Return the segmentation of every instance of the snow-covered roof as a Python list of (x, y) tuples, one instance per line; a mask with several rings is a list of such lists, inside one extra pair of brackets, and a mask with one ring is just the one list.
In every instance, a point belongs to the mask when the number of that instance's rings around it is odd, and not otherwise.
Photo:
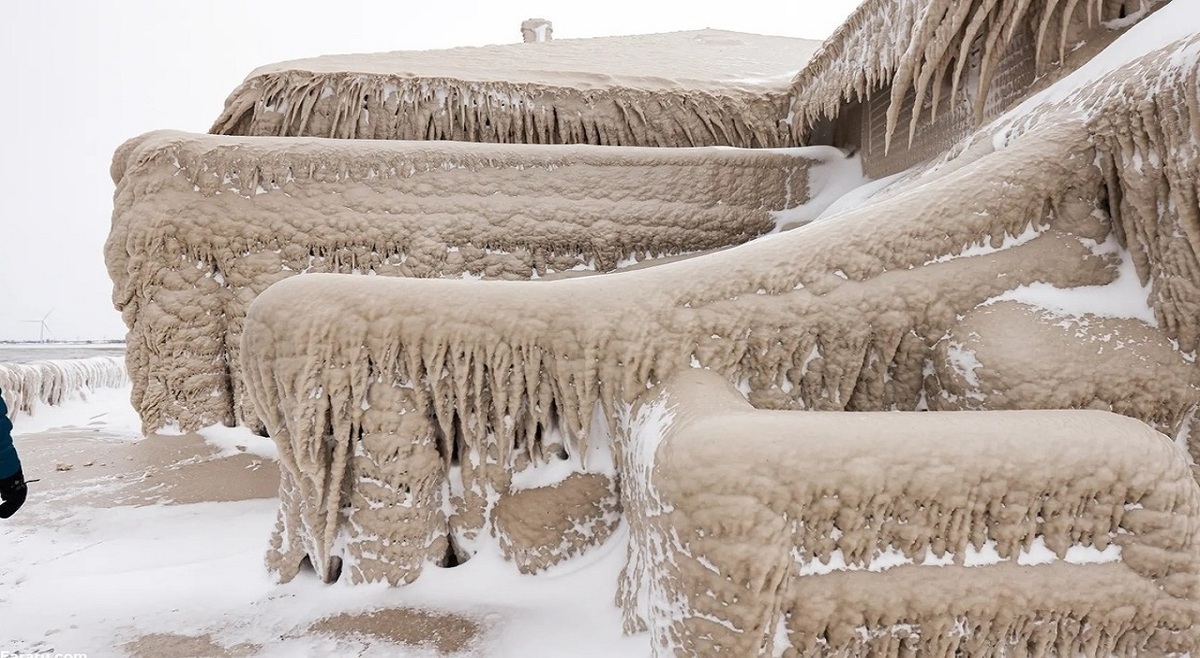
[(672, 90), (682, 88), (760, 90), (764, 87), (783, 89), (821, 45), (820, 41), (709, 29), (668, 33), (579, 39), (558, 39), (543, 43), (495, 45), (434, 50), (322, 56), (267, 65), (252, 72), (248, 79), (276, 72), (294, 70), (322, 73), (340, 72), (487, 82), (528, 83), (588, 89), (627, 87), (648, 90)]
[(509, 143), (587, 143), (599, 145), (688, 147), (721, 145), (752, 148), (788, 146), (790, 137), (780, 121), (787, 112), (790, 78), (819, 47), (817, 41), (708, 30), (435, 50), (328, 56), (280, 63), (257, 69), (227, 99), (225, 109), (210, 131), (219, 134), (329, 137), (363, 139), (403, 139)]

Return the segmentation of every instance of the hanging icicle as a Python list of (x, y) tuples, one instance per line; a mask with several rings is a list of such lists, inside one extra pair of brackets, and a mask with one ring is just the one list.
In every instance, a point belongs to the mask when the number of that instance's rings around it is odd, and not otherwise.
[[(868, 0), (841, 26), (793, 81), (791, 116), (793, 134), (801, 144), (819, 119), (836, 117), (844, 103), (863, 99), (890, 85), (890, 97), (885, 134), (885, 152), (889, 150), (908, 98), (915, 97), (909, 124), (909, 145), (917, 134), (924, 103), (933, 81), (931, 116), (935, 119), (942, 99), (941, 82), (949, 75), (951, 103), (968, 82), (972, 51), (979, 50), (978, 73), (973, 92), (973, 113), (977, 124), (984, 116), (990, 87), (1015, 36), (1024, 25), (1034, 33), (1035, 62), (1041, 67), (1048, 40), (1053, 33), (1060, 63), (1065, 58), (1072, 25), (1096, 25), (1121, 17), (1124, 3), (1095, 0), (1019, 0)], [(1150, 6), (1161, 0), (1146, 0)], [(1057, 34), (1049, 28), (1058, 25)]]

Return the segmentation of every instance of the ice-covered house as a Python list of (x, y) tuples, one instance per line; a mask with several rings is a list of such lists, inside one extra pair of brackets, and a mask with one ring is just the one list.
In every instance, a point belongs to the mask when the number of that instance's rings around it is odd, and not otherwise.
[(627, 522), (630, 546), (619, 597), (629, 630), (649, 629), (661, 654), (1172, 654), (1198, 650), (1200, 494), (1192, 470), (1200, 395), (1200, 207), (1196, 192), (1200, 144), (1200, 8), (1186, 0), (869, 0), (824, 45), (712, 31), (419, 53), (321, 58), (260, 69), (232, 94), (211, 136), (156, 132), (127, 142), (113, 159), (118, 191), (107, 258), (130, 332), (129, 366), (145, 424), (260, 423), (280, 445), (281, 511), (268, 564), (286, 579), (307, 559), (324, 579), (412, 581), (424, 570), (468, 561), (480, 542), (492, 542), (530, 574), (590, 550)]

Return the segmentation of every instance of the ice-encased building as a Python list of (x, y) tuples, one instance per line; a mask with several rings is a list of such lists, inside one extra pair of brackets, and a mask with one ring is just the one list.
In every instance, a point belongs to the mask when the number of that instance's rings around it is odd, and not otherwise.
[[(584, 553), (627, 523), (630, 552), (618, 593), (628, 631), (649, 630), (661, 655), (1033, 655), (1178, 654), (1200, 650), (1200, 496), (1191, 462), (1199, 449), (1200, 175), (1200, 9), (1186, 0), (867, 0), (819, 50), (804, 42), (712, 31), (307, 60), (259, 69), (232, 93), (210, 136), (157, 132), (128, 141), (113, 158), (117, 195), (107, 259), (127, 324), (135, 401), (148, 428), (240, 421), (265, 428), (280, 446), (281, 510), (267, 562), (286, 580), (308, 559), (324, 580), (411, 582), (425, 569), (467, 561), (481, 542), (492, 542), (529, 574)], [(874, 182), (843, 192), (856, 161)]]

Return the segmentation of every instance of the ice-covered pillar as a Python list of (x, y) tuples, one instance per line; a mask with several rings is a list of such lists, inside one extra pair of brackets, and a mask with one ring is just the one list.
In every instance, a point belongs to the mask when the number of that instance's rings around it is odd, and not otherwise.
[(524, 43), (534, 43), (551, 41), (553, 32), (552, 23), (548, 20), (540, 18), (531, 18), (522, 22), (521, 30)]

